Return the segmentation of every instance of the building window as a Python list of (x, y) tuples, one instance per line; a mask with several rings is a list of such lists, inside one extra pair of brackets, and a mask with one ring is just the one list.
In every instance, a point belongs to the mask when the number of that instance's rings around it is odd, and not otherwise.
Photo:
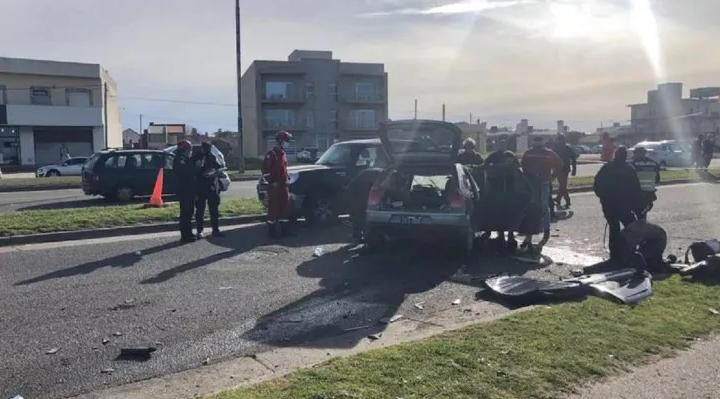
[(51, 105), (51, 99), (50, 88), (46, 87), (30, 87), (30, 94), (31, 104), (36, 105)]
[(292, 83), (290, 82), (273, 81), (269, 81), (265, 83), (265, 99), (289, 99), (290, 95)]
[(328, 86), (328, 96), (332, 99), (336, 100), (338, 95), (337, 83), (329, 83)]
[(66, 91), (66, 105), (74, 107), (91, 107), (92, 103), (91, 90), (87, 89), (73, 88), (67, 88)]
[(165, 135), (163, 134), (148, 134), (148, 142), (153, 143), (165, 143)]
[(8, 104), (7, 103), (7, 96), (6, 92), (7, 92), (6, 86), (2, 85), (0, 85), (0, 105)]
[(16, 127), (0, 126), (0, 165), (20, 165), (20, 155), (19, 128)]
[(281, 109), (272, 109), (268, 110), (265, 110), (265, 124), (267, 128), (280, 128), (293, 127), (295, 124), (295, 113), (293, 110)]
[(308, 99), (312, 98), (314, 95), (314, 84), (311, 82), (306, 82), (305, 85), (305, 98)]
[(314, 128), (315, 125), (314, 120), (314, 113), (310, 112), (309, 111), (306, 115), (306, 127), (309, 128)]
[(361, 82), (355, 84), (354, 93), (356, 99), (363, 100), (374, 100), (378, 98), (378, 92), (375, 84), (367, 82)]
[(374, 110), (352, 110), (350, 113), (350, 127), (358, 129), (371, 129), (376, 127), (376, 116)]

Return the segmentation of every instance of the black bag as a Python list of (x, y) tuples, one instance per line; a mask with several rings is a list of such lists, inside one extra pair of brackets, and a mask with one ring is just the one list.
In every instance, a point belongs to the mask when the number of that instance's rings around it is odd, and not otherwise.
[(714, 239), (700, 242), (696, 242), (690, 245), (686, 252), (685, 257), (685, 262), (689, 264), (689, 254), (691, 253), (695, 263), (700, 262), (715, 254), (720, 253), (720, 241)]

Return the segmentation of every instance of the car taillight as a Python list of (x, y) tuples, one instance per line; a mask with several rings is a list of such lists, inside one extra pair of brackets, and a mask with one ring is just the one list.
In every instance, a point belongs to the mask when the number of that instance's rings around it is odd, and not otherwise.
[(381, 201), (381, 197), (380, 190), (375, 187), (373, 187), (370, 191), (368, 195), (368, 206), (377, 206), (379, 205)]
[(460, 192), (454, 191), (456, 192), (452, 192), (449, 196), (449, 204), (451, 208), (456, 209), (463, 209), (465, 206), (465, 199)]

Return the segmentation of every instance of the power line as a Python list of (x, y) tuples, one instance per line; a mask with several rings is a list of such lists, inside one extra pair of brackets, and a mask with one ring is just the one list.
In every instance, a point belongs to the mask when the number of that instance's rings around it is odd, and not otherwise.
[(117, 98), (122, 99), (140, 100), (142, 101), (157, 102), (176, 103), (180, 104), (203, 105), (217, 106), (230, 107), (236, 107), (238, 104), (223, 103), (204, 101), (195, 101), (175, 99), (165, 98), (150, 98), (146, 97), (126, 96), (116, 96)]

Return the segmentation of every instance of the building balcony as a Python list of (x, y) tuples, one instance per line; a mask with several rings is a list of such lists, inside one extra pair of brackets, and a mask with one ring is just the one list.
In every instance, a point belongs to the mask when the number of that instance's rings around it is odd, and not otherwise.
[(383, 105), (387, 103), (387, 99), (383, 96), (378, 95), (376, 96), (360, 96), (352, 95), (350, 96), (346, 96), (342, 97), (342, 102), (348, 104), (378, 105)]
[(309, 128), (303, 125), (293, 124), (284, 125), (284, 124), (269, 123), (265, 122), (262, 127), (263, 131), (267, 132), (270, 131), (274, 131), (285, 130), (290, 132), (303, 131), (307, 130)]
[(301, 105), (306, 103), (307, 99), (302, 96), (276, 96), (274, 97), (263, 97), (261, 100), (263, 104), (288, 104)]
[(59, 106), (33, 105), (6, 105), (7, 125), (27, 126), (103, 126), (103, 109), (100, 107), (81, 107)]

